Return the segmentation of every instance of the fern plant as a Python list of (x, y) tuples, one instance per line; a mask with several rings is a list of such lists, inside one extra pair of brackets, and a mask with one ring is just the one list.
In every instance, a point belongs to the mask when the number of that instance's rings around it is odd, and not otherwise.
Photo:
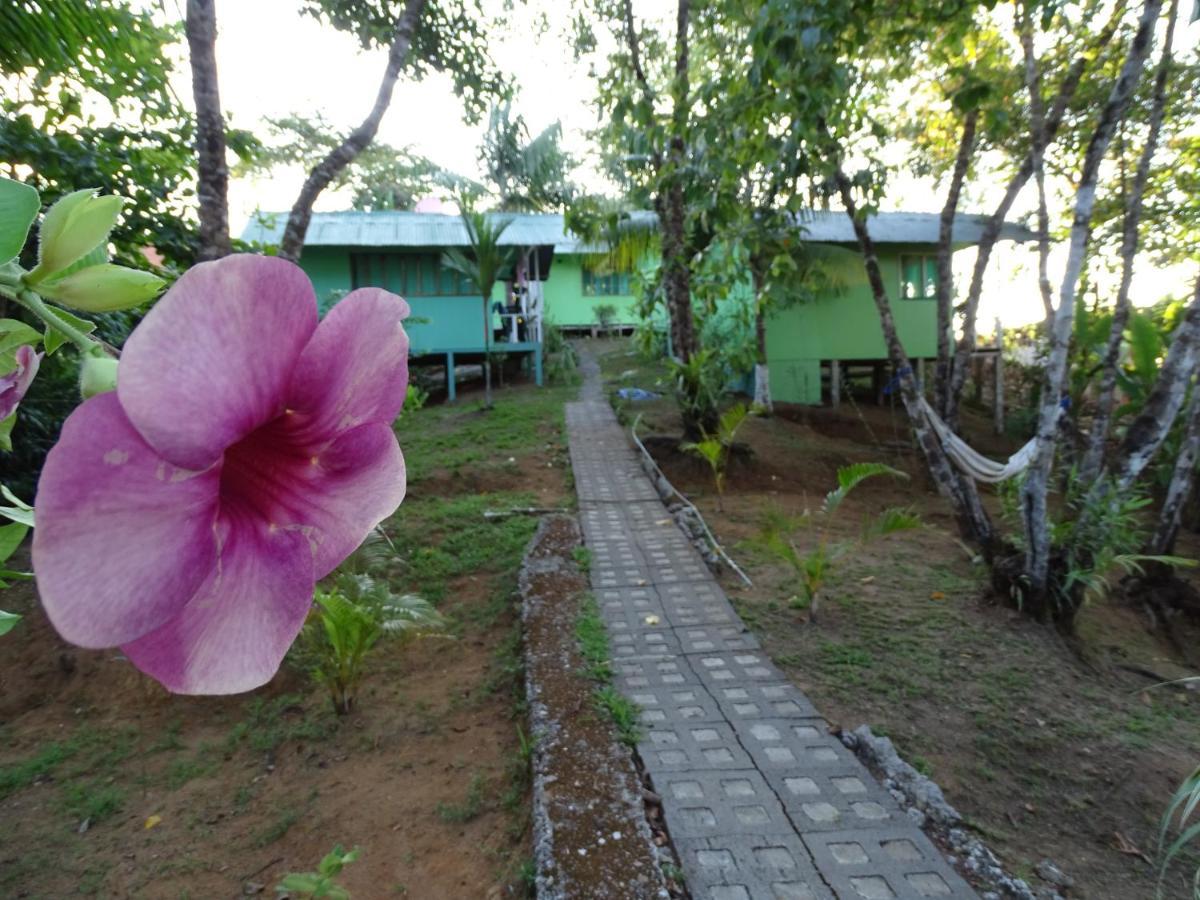
[[(911, 508), (889, 508), (865, 521), (859, 533), (853, 539), (837, 541), (832, 538), (831, 529), (837, 513), (847, 496), (866, 479), (881, 475), (907, 479), (907, 474), (884, 464), (865, 462), (840, 468), (837, 474), (838, 486), (827, 494), (820, 509), (815, 511), (806, 510), (798, 516), (785, 516), (775, 512), (769, 514), (759, 540), (764, 549), (784, 562), (792, 569), (804, 595), (792, 603), (797, 608), (808, 610), (810, 623), (815, 623), (822, 593), (832, 571), (848, 553), (872, 541), (900, 531), (913, 529), (922, 525), (919, 517)], [(801, 551), (794, 537), (798, 531), (805, 531), (810, 537), (808, 550)]]
[(302, 630), (297, 647), (298, 662), (311, 673), (312, 677), (327, 688), (333, 707), (338, 715), (348, 714), (354, 708), (365, 671), (365, 660), (381, 638), (405, 638), (442, 631), (446, 623), (427, 600), (412, 594), (394, 595), (386, 584), (367, 575), (345, 573), (336, 577), (333, 587), (316, 591), (314, 606)]
[(700, 441), (682, 443), (680, 448), (701, 457), (711, 468), (717, 493), (718, 509), (723, 510), (723, 497), (728, 463), (737, 433), (751, 413), (746, 404), (738, 404), (719, 416), (716, 433), (711, 435), (706, 432)]

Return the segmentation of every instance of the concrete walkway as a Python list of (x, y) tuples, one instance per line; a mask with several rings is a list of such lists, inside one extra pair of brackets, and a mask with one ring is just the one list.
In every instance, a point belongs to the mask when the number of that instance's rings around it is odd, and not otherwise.
[(598, 364), (584, 355), (581, 400), (567, 405), (569, 446), (585, 542), (591, 551), (590, 581), (609, 630), (618, 688), (641, 707), (644, 738), (637, 748), (663, 804), (667, 826), (680, 857), (687, 885), (695, 900), (791, 900), (795, 898), (975, 898), (975, 894), (865, 768), (829, 731), (809, 701), (771, 662), (735, 612), (716, 580), (659, 500), (602, 392)]

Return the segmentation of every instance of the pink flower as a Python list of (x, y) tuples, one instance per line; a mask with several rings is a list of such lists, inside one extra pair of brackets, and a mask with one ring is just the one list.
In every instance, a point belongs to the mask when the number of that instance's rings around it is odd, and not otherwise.
[(405, 464), (392, 427), (406, 392), (408, 339), (401, 323), (409, 308), (402, 299), (377, 288), (355, 290), (318, 323), (314, 290), (301, 268), (277, 258), (241, 255), (195, 266), (179, 280), (128, 338), (120, 365), (117, 391), (90, 398), (72, 413), (48, 458), (38, 487), (33, 558), (40, 594), (50, 619), (66, 640), (89, 648), (119, 646), (134, 664), (176, 693), (231, 694), (259, 686), (272, 678), (310, 609), (315, 582), (333, 570), (404, 499)]
[(30, 345), (20, 345), (15, 352), (16, 369), (0, 377), (0, 421), (9, 417), (17, 408), (37, 374), (41, 358)]

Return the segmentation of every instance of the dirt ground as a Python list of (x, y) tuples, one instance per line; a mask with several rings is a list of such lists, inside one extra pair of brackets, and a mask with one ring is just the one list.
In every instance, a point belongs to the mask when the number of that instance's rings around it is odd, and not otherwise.
[(288, 663), (268, 687), (230, 699), (171, 696), (131, 667), (117, 651), (87, 652), (67, 646), (54, 634), (27, 585), (5, 591), (3, 607), (27, 616), (0, 646), (0, 897), (209, 898), (275, 895), (274, 886), (287, 872), (310, 871), (337, 844), (364, 851), (339, 880), (355, 897), (488, 898), (524, 896), (531, 876), (527, 749), (521, 733), (520, 640), (515, 572), (537, 521), (524, 517), (487, 522), (482, 510), (520, 505), (559, 506), (568, 500), (561, 404), (575, 389), (516, 386), (497, 392), (497, 410), (484, 414), (469, 388), (455, 407), (436, 406), (404, 415), (396, 426), (409, 466), (409, 497), (384, 528), (397, 549), (371, 571), (400, 591), (420, 592), (435, 601), (452, 624), (447, 635), (376, 650), (355, 713), (337, 718), (322, 690)]
[[(732, 463), (721, 511), (706, 465), (660, 441), (652, 441), (659, 462), (674, 485), (698, 504), (713, 530), (755, 583), (749, 590), (731, 575), (721, 579), (742, 615), (772, 655), (834, 724), (851, 730), (863, 723), (892, 738), (904, 758), (931, 776), (1012, 871), (1043, 889), (1033, 867), (1048, 857), (1075, 880), (1068, 896), (1125, 900), (1154, 897), (1159, 819), (1177, 785), (1200, 763), (1200, 692), (1162, 686), (1124, 666), (1174, 678), (1198, 674), (1137, 610), (1115, 599), (1092, 602), (1081, 615), (1078, 638), (1071, 641), (1015, 612), (991, 593), (985, 572), (957, 537), (952, 520), (908, 445), (903, 410), (860, 402), (838, 410), (791, 408), (772, 419), (751, 419), (738, 435), (752, 452)], [(861, 461), (885, 462), (910, 474), (910, 481), (872, 478), (850, 495), (831, 534), (839, 541), (854, 536), (866, 518), (889, 506), (909, 506), (919, 512), (925, 527), (895, 534), (849, 555), (833, 576), (815, 624), (789, 602), (800, 589), (788, 570), (764, 550), (759, 537), (769, 510), (792, 514), (819, 506), (841, 465)], [(628, 385), (664, 392), (662, 400), (616, 405), (629, 418), (642, 413), (641, 434), (678, 435), (679, 425), (662, 371), (613, 341), (602, 363), (609, 388)], [(1013, 442), (990, 435), (984, 415), (968, 429), (973, 445), (1000, 458), (1015, 448)], [(1162, 896), (1190, 897), (1194, 857), (1172, 868)], [(1200, 558), (1200, 538), (1187, 534), (1179, 553)], [(1185, 633), (1184, 650), (1200, 648), (1197, 632)], [(795, 541), (802, 551), (813, 538), (798, 530)]]

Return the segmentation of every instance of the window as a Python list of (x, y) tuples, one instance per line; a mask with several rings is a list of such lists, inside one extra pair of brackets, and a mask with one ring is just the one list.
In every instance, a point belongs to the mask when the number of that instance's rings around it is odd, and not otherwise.
[(602, 297), (631, 295), (630, 278), (630, 272), (601, 272), (593, 271), (585, 266), (582, 271), (582, 288), (584, 296)]
[(352, 258), (354, 287), (376, 286), (384, 288), (405, 297), (428, 296), (474, 296), (476, 291), (468, 277), (442, 266), (440, 253), (355, 253)]
[(933, 299), (936, 295), (937, 273), (937, 264), (936, 257), (924, 255), (917, 256), (904, 255), (900, 257), (901, 277), (901, 298), (906, 299)]

